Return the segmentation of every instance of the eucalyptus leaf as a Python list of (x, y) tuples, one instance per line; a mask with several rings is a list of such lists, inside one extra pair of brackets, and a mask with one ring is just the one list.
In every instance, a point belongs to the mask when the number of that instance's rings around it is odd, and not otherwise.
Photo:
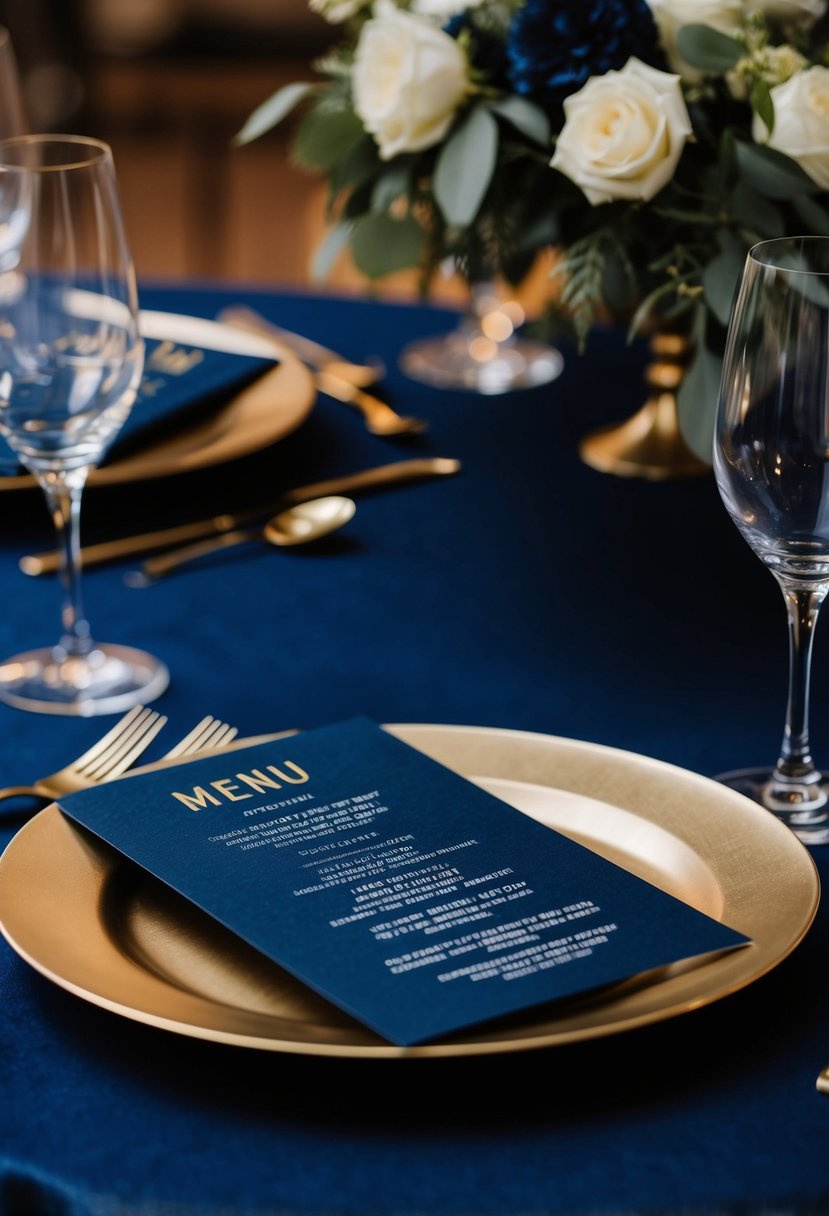
[(253, 111), (241, 129), (234, 137), (232, 142), (236, 145), (244, 145), (258, 138), (277, 125), (295, 108), (297, 104), (314, 91), (317, 86), (308, 82), (296, 82), (284, 86)]
[(464, 227), (471, 225), (477, 214), (491, 180), (495, 167), (498, 143), (498, 126), (489, 109), (479, 105), (471, 110), (440, 151), (433, 174), (433, 189), (436, 201), (448, 223)]
[(337, 259), (349, 243), (354, 226), (350, 223), (341, 223), (331, 228), (315, 252), (310, 268), (311, 276), (314, 282), (320, 284), (326, 281)]
[(696, 23), (681, 26), (677, 36), (677, 47), (679, 54), (688, 64), (701, 69), (716, 72), (724, 72), (734, 67), (745, 52), (742, 43), (707, 25)]
[(376, 144), (371, 136), (365, 134), (329, 172), (329, 186), (332, 197), (336, 197), (341, 190), (349, 188), (354, 190), (376, 175), (381, 165)]
[(816, 235), (829, 235), (829, 210), (809, 196), (802, 195), (792, 200), (792, 204), (800, 219), (807, 227), (810, 233)]
[(397, 220), (386, 214), (367, 214), (355, 224), (351, 240), (351, 246), (355, 265), (360, 272), (370, 278), (379, 278), (400, 270), (418, 266), (422, 259), (425, 237), (423, 228), (410, 216)]
[(546, 148), (551, 143), (551, 126), (547, 115), (537, 106), (518, 94), (510, 94), (490, 104), (490, 110), (507, 121), (528, 138)]
[(733, 217), (742, 227), (756, 234), (759, 238), (769, 239), (785, 236), (786, 224), (784, 214), (775, 203), (757, 193), (744, 181), (740, 181), (732, 193), (730, 199), (730, 210)]
[(751, 105), (765, 124), (769, 133), (773, 133), (775, 118), (774, 105), (769, 86), (765, 81), (759, 79), (754, 82), (751, 93)]
[(312, 110), (301, 124), (293, 148), (294, 156), (299, 163), (312, 168), (327, 170), (335, 168), (364, 137), (365, 133), (361, 121), (351, 109), (345, 108), (338, 110), (327, 108), (323, 111)]
[(388, 211), (400, 198), (407, 197), (410, 191), (412, 183), (412, 163), (410, 159), (401, 157), (392, 162), (376, 180), (371, 199), (371, 210), (380, 213)]
[(627, 336), (628, 343), (633, 341), (659, 302), (676, 291), (678, 284), (676, 279), (668, 279), (648, 294), (638, 306), (628, 327)]
[(622, 316), (628, 313), (636, 298), (637, 285), (634, 267), (622, 248), (611, 247), (606, 251), (602, 278), (602, 296), (611, 316)]
[(687, 445), (697, 457), (711, 465), (712, 459), (716, 416), (722, 365), (722, 358), (708, 349), (704, 342), (700, 342), (696, 349), (693, 359), (684, 377), (677, 395), (677, 414), (680, 430)]
[(788, 200), (797, 195), (819, 192), (819, 187), (793, 160), (776, 150), (766, 146), (745, 141), (734, 141), (738, 163), (746, 181), (760, 194), (773, 199)]
[(725, 229), (719, 236), (721, 252), (704, 269), (702, 279), (705, 302), (718, 321), (724, 326), (728, 325), (735, 293), (744, 266), (746, 250), (742, 242)]

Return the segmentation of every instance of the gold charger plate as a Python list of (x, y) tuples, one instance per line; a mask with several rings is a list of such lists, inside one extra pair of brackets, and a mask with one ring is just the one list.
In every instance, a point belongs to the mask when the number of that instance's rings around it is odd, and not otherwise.
[[(205, 319), (161, 312), (142, 312), (142, 331), (147, 338), (167, 338), (174, 343), (280, 359), (276, 366), (215, 410), (185, 429), (161, 437), (120, 460), (91, 471), (87, 486), (113, 485), (186, 473), (248, 456), (276, 442), (295, 430), (309, 415), (317, 396), (311, 371), (293, 353), (274, 340), (263, 341), (222, 324)], [(0, 476), (0, 493), (35, 488), (38, 484), (30, 474)]]
[(83, 998), (129, 1018), (199, 1038), (268, 1050), (341, 1057), (426, 1057), (476, 1055), (554, 1046), (645, 1025), (701, 1007), (749, 984), (781, 962), (801, 940), (815, 916), (820, 886), (812, 859), (790, 831), (768, 813), (727, 788), (688, 771), (632, 753), (552, 736), (491, 728), (407, 724), (388, 727), (392, 733), (524, 811), (752, 938), (750, 946), (702, 962), (679, 964), (576, 1001), (564, 1002), (437, 1043), (408, 1049), (390, 1045), (286, 974), (165, 886), (65, 819), (53, 803), (17, 833), (0, 860), (0, 929), (15, 950), (46, 977)]

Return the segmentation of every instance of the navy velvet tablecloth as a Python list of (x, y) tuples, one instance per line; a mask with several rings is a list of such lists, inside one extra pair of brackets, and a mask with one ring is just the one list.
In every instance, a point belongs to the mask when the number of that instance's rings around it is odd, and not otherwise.
[[(363, 498), (349, 528), (320, 549), (280, 554), (264, 547), (226, 554), (142, 591), (125, 587), (122, 566), (88, 572), (85, 595), (96, 636), (148, 648), (169, 663), (173, 683), (158, 705), (169, 715), (168, 742), (208, 711), (251, 734), (291, 726), (309, 727), (362, 713), (380, 721), (470, 723), (548, 732), (631, 749), (708, 774), (775, 758), (782, 726), (786, 663), (785, 618), (779, 590), (725, 517), (712, 477), (664, 485), (601, 475), (579, 462), (577, 439), (598, 423), (626, 417), (640, 404), (645, 351), (614, 333), (597, 334), (586, 358), (565, 349), (566, 369), (555, 385), (491, 399), (424, 388), (396, 372), (395, 357), (406, 340), (454, 325), (451, 312), (342, 299), (193, 287), (144, 290), (143, 305), (214, 316), (224, 303), (245, 298), (280, 323), (328, 342), (354, 358), (380, 354), (388, 364), (387, 388), (399, 410), (429, 418), (429, 433), (406, 444), (371, 437), (347, 408), (322, 397), (303, 427), (281, 443), (234, 465), (153, 483), (89, 491), (84, 510), (87, 540), (265, 499), (283, 487), (419, 453), (457, 456), (465, 467), (457, 478)], [(829, 911), (823, 907), (804, 943), (773, 973), (724, 1001), (654, 1027), (568, 1048), (467, 1060), (361, 1062), (299, 1058), (219, 1046), (151, 1029), (91, 1006), (41, 978), (3, 944), (0, 950), (0, 1211), (7, 1213), (251, 1214), (517, 1216), (605, 1213), (821, 1213), (829, 1211), (829, 1099), (814, 1092), (815, 1075), (829, 1059)], [(56, 584), (20, 575), (16, 559), (51, 538), (45, 510), (36, 494), (0, 495), (0, 560), (3, 576), (0, 652), (11, 653), (52, 640), (58, 632)], [(61, 720), (0, 708), (0, 785), (54, 770), (101, 734), (102, 722)], [(818, 632), (814, 674), (813, 732), (818, 762), (829, 761), (829, 649)], [(816, 849), (818, 866), (829, 870), (829, 849)]]

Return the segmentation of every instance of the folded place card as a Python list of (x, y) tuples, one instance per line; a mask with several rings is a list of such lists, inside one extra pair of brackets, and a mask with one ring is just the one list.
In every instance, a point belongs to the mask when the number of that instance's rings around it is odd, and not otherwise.
[(59, 799), (60, 809), (171, 886), (318, 992), (397, 1045), (415, 1044), (460, 1031), (497, 1017), (590, 990), (682, 960), (745, 945), (747, 938), (537, 822), (362, 718), (280, 740), (243, 748), (96, 787)]
[[(276, 364), (276, 359), (232, 353), (166, 341), (146, 340), (145, 345), (145, 363), (141, 384), (129, 416), (114, 438), (101, 463), (108, 464), (144, 447), (170, 433), (184, 429), (202, 420)], [(0, 468), (7, 473), (19, 473), (18, 457), (0, 437)]]

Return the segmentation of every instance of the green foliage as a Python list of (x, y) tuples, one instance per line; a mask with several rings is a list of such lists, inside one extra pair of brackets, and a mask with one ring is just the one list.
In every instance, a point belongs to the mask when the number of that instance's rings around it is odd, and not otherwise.
[(354, 226), (350, 244), (356, 268), (370, 279), (380, 278), (395, 272), (419, 266), (423, 254), (424, 230), (410, 215), (398, 220), (386, 215), (366, 214)]
[(741, 42), (705, 25), (695, 23), (680, 27), (677, 38), (677, 48), (683, 59), (694, 67), (710, 72), (724, 72), (734, 67), (744, 54), (744, 47)]
[(705, 303), (722, 326), (727, 326), (735, 292), (745, 262), (746, 244), (726, 228), (718, 234), (719, 253), (707, 263), (703, 272), (702, 279)]
[[(324, 278), (341, 252), (349, 247), (357, 268), (371, 281), (416, 266), (425, 293), (437, 269), (450, 260), (469, 279), (496, 274), (519, 283), (542, 248), (561, 251), (548, 321), (559, 329), (565, 324), (582, 349), (593, 326), (607, 321), (624, 325), (631, 339), (671, 322), (693, 327), (695, 354), (680, 396), (681, 425), (692, 448), (707, 459), (722, 349), (734, 293), (748, 247), (759, 241), (801, 232), (829, 234), (829, 196), (793, 159), (765, 143), (778, 135), (783, 117), (774, 111), (774, 87), (809, 63), (826, 62), (829, 18), (800, 39), (758, 12), (746, 14), (734, 38), (702, 24), (689, 24), (678, 32), (678, 52), (698, 73), (681, 84), (692, 130), (669, 182), (654, 196), (592, 205), (576, 184), (549, 164), (563, 120), (561, 106), (511, 91), (500, 55), (514, 16), (527, 0), (483, 0), (463, 11), (458, 40), (469, 66), (468, 89), (445, 136), (433, 146), (384, 158), (353, 108), (352, 83), (355, 47), (373, 10), (367, 5), (345, 25), (341, 45), (315, 67), (328, 78), (322, 85), (298, 83), (281, 90), (256, 110), (236, 139), (244, 143), (270, 129), (303, 103), (309, 103), (293, 143), (296, 160), (326, 176), (332, 229), (314, 261), (314, 275)], [(413, 11), (413, 0), (395, 0), (399, 8)]]
[(722, 367), (722, 356), (709, 348), (705, 339), (705, 314), (701, 309), (694, 327), (694, 354), (690, 365), (684, 377), (677, 396), (677, 413), (680, 429), (688, 446), (701, 460), (710, 463), (712, 458), (713, 441)]
[(533, 142), (546, 149), (549, 145), (552, 137), (550, 120), (543, 110), (520, 95), (512, 94), (490, 103), (491, 111), (508, 122)]
[(498, 147), (498, 127), (489, 110), (481, 105), (472, 108), (440, 150), (434, 169), (433, 186), (435, 200), (449, 224), (465, 227), (471, 225), (477, 216), (495, 169)]
[(328, 106), (321, 104), (311, 111), (302, 122), (293, 145), (293, 154), (298, 163), (310, 168), (326, 171), (335, 170), (340, 164), (366, 137), (361, 121), (351, 108)]
[(553, 272), (556, 277), (562, 277), (561, 303), (566, 309), (571, 319), (576, 339), (580, 349), (584, 349), (588, 335), (600, 315), (604, 301), (604, 287), (606, 270), (604, 245), (614, 239), (608, 230), (600, 229), (583, 237), (567, 247), (563, 259)]
[(313, 256), (311, 267), (311, 276), (314, 282), (319, 284), (324, 283), (329, 276), (337, 259), (350, 243), (353, 230), (353, 224), (349, 222), (342, 222), (331, 227)]
[(737, 140), (735, 144), (737, 162), (746, 182), (760, 194), (771, 199), (786, 200), (795, 195), (817, 193), (820, 188), (794, 161), (777, 150), (745, 140)]
[(233, 140), (234, 145), (244, 145), (260, 137), (277, 125), (304, 99), (314, 93), (316, 86), (310, 83), (296, 82), (287, 85), (280, 89), (265, 102), (254, 110)]
[(769, 86), (766, 81), (758, 79), (753, 84), (750, 98), (752, 107), (764, 122), (769, 134), (773, 133), (775, 120), (774, 105)]

